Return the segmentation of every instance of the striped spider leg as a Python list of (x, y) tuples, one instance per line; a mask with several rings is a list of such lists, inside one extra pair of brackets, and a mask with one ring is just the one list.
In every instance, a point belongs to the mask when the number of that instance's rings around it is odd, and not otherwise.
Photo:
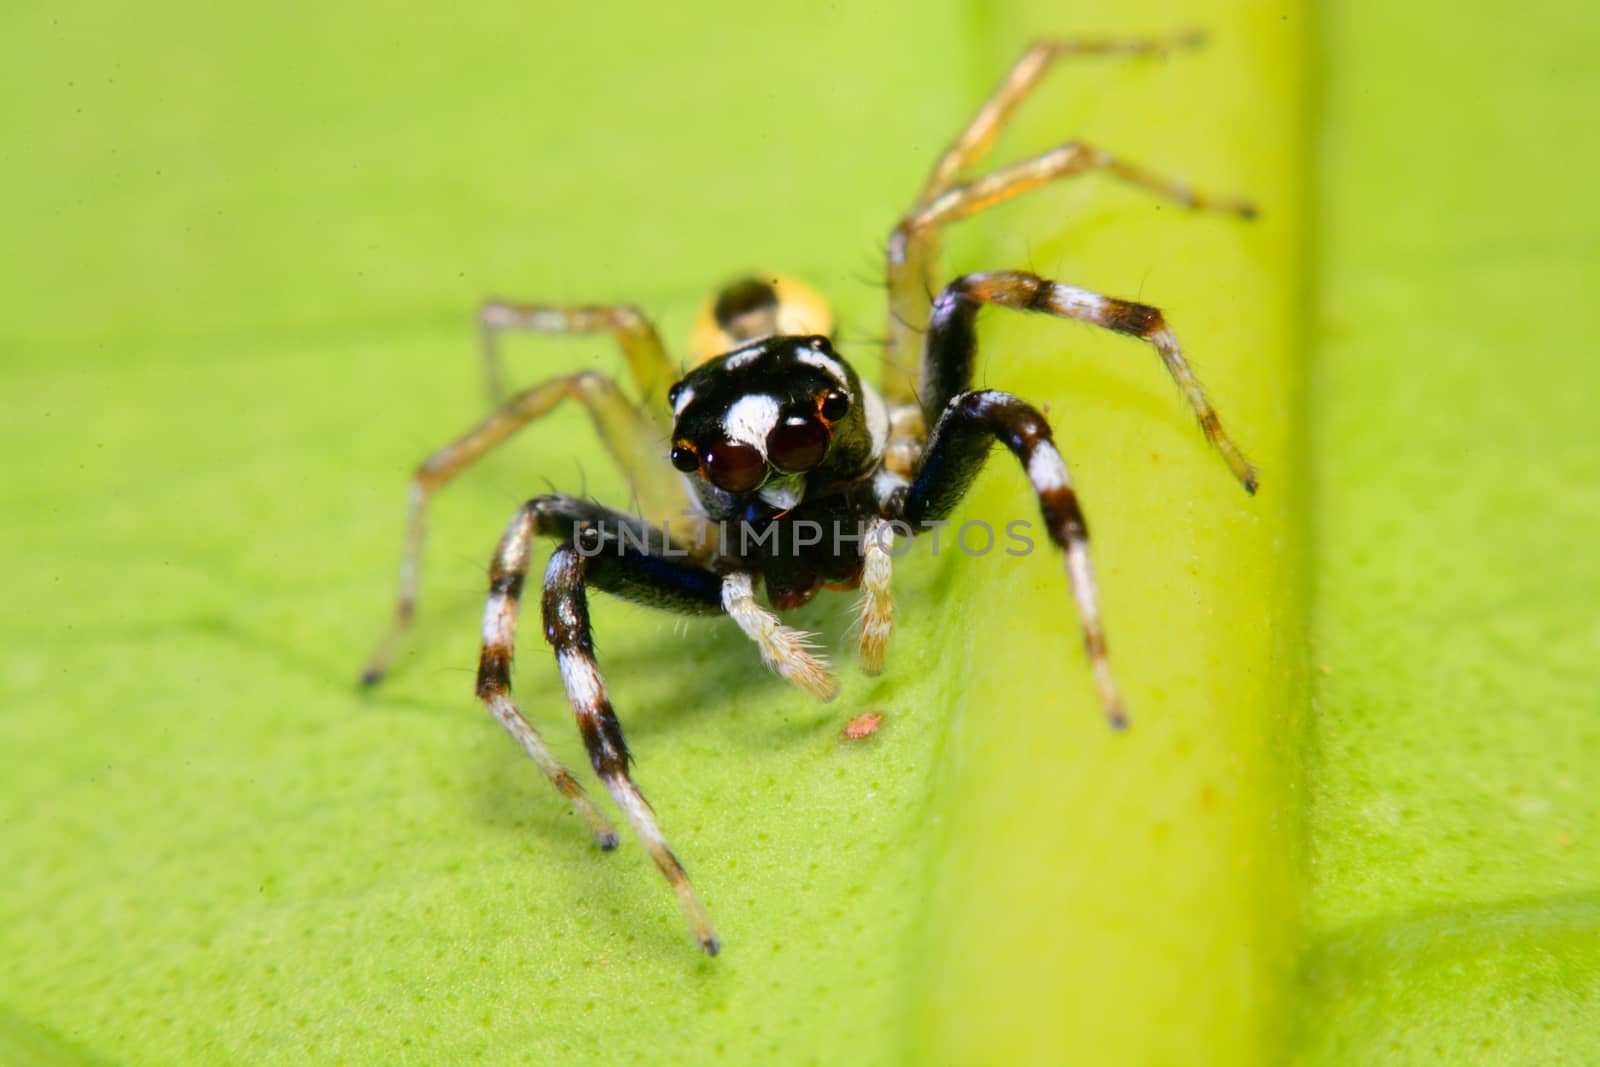
[[(820, 294), (794, 280), (766, 275), (729, 284), (702, 309), (691, 346), (693, 365), (678, 380), (654, 327), (631, 307), (486, 304), (480, 314), (486, 382), (496, 410), (476, 426), (423, 461), (413, 475), (395, 618), (362, 675), (368, 685), (384, 676), (413, 618), (427, 508), (433, 495), (463, 469), (569, 398), (586, 409), (608, 454), (633, 477), (639, 515), (563, 495), (540, 496), (524, 504), (508, 524), (490, 563), (476, 694), (590, 826), (602, 848), (615, 848), (618, 833), (522, 714), (512, 696), (512, 665), (522, 595), (536, 538), (558, 541), (545, 572), (541, 618), (592, 766), (675, 893), (696, 939), (709, 955), (720, 950), (710, 919), (630, 772), (631, 758), (596, 657), (587, 601), (590, 588), (684, 616), (729, 616), (780, 676), (824, 701), (836, 696), (839, 684), (808, 635), (782, 624), (777, 613), (803, 605), (823, 590), (860, 589), (860, 662), (869, 674), (881, 670), (893, 625), (890, 530), (942, 519), (959, 504), (996, 441), (1006, 445), (1026, 470), (1053, 542), (1062, 550), (1099, 696), (1114, 727), (1128, 720), (1107, 656), (1082, 510), (1048, 424), (1036, 409), (1009, 393), (973, 389), (977, 314), (987, 304), (1052, 314), (1137, 337), (1154, 347), (1194, 410), (1208, 439), (1251, 493), (1256, 473), (1228, 436), (1158, 310), (1011, 270), (966, 274), (931, 296), (941, 228), (1059, 178), (1098, 169), (1190, 206), (1252, 214), (1243, 201), (1198, 196), (1186, 187), (1076, 141), (968, 181), (963, 179), (1055, 59), (1076, 53), (1158, 54), (1196, 41), (1188, 35), (1162, 39), (1042, 42), (1031, 47), (936, 164), (923, 191), (888, 239), (889, 334), (881, 395), (832, 347), (833, 316)], [(590, 371), (553, 378), (506, 397), (498, 340), (507, 329), (549, 334), (613, 333), (625, 357), (637, 395), (631, 400), (611, 378)], [(724, 541), (729, 523), (740, 527), (736, 542)]]
[(961, 181), (961, 172), (980, 161), (1021, 105), (1058, 60), (1082, 55), (1165, 55), (1177, 49), (1202, 44), (1202, 35), (1191, 32), (1162, 37), (1117, 39), (1046, 39), (1028, 47), (972, 119), (937, 161), (915, 203), (890, 234), (887, 250), (887, 281), (890, 298), (882, 387), (891, 406), (912, 402), (922, 324), (927, 322), (936, 275), (939, 229), (1055, 180), (1099, 170), (1192, 208), (1223, 211), (1250, 218), (1255, 213), (1252, 204), (1236, 198), (1202, 196), (1183, 183), (1114, 157), (1097, 147), (1074, 141), (970, 181)]
[[(943, 392), (939, 404), (929, 404), (927, 358), (919, 368), (912, 354), (932, 347), (932, 288), (939, 257), (939, 234), (943, 227), (1059, 179), (1098, 170), (1190, 207), (1254, 217), (1255, 207), (1244, 199), (1201, 195), (1186, 185), (1116, 157), (1094, 146), (1074, 141), (965, 182), (960, 175), (983, 158), (1011, 118), (1057, 60), (1082, 55), (1162, 55), (1203, 42), (1197, 32), (1162, 37), (1115, 39), (1047, 39), (1030, 46), (935, 164), (912, 209), (895, 225), (886, 246), (889, 305), (882, 388), (890, 407), (891, 433), (885, 455), (886, 477), (892, 482), (910, 480), (921, 461), (928, 431), (953, 393)], [(870, 581), (864, 583), (858, 610), (861, 621), (861, 661), (870, 674), (881, 668), (892, 625), (889, 558), (881, 551), (868, 557)], [(1200, 415), (1207, 433), (1242, 479), (1247, 467), (1221, 430), (1169, 333), (1162, 329), (1149, 335)]]
[(1086, 649), (1108, 722), (1120, 730), (1127, 722), (1125, 706), (1111, 672), (1088, 550), (1087, 528), (1066, 467), (1041, 413), (1012, 395), (994, 391), (970, 391), (977, 347), (975, 329), (977, 312), (987, 303), (1072, 319), (1141, 338), (1154, 346), (1196, 413), (1203, 430), (1248, 493), (1256, 492), (1256, 472), (1227, 434), (1157, 308), (1103, 296), (1018, 271), (996, 271), (960, 277), (947, 286), (934, 303), (920, 381), (923, 416), (934, 429), (915, 476), (908, 481), (891, 475), (880, 480), (881, 504), (888, 515), (912, 525), (944, 517), (954, 508), (983, 464), (993, 441), (1003, 442), (1021, 461), (1035, 490), (1052, 540), (1066, 553), (1066, 567), (1079, 614)]
[(428, 456), (415, 470), (409, 487), (406, 532), (399, 573), (398, 592), (391, 624), (362, 670), (362, 684), (373, 685), (387, 673), (414, 618), (428, 507), (432, 497), (458, 473), (565, 400), (574, 400), (586, 409), (608, 454), (631, 478), (641, 511), (658, 523), (670, 518), (682, 523), (681, 514), (689, 499), (680, 479), (665, 462), (663, 443), (669, 421), (664, 394), (674, 370), (653, 326), (634, 308), (601, 306), (564, 307), (490, 302), (479, 313), (485, 340), (485, 360), (491, 396), (499, 394), (501, 377), (494, 335), (511, 327), (546, 334), (581, 334), (609, 330), (617, 335), (641, 401), (635, 405), (612, 379), (595, 372), (582, 372), (544, 381), (503, 400), (487, 418), (459, 438)]
[(708, 955), (716, 955), (720, 947), (708, 914), (659, 827), (654, 812), (628, 771), (632, 760), (596, 658), (586, 592), (592, 587), (649, 607), (692, 616), (728, 615), (757, 643), (764, 659), (783, 677), (827, 700), (838, 688), (823, 662), (810, 654), (806, 635), (785, 626), (754, 601), (750, 573), (719, 575), (691, 559), (688, 547), (675, 545), (644, 520), (571, 497), (552, 495), (532, 499), (514, 515), (491, 560), (476, 694), (594, 828), (603, 849), (615, 848), (617, 836), (570, 774), (553, 758), (511, 698), (511, 673), (521, 596), (537, 536), (561, 539), (546, 568), (542, 605), (543, 630), (555, 657), (592, 766), (678, 898), (693, 933)]
[[(631, 758), (596, 660), (586, 594), (589, 585), (649, 606), (690, 615), (717, 615), (723, 611), (722, 578), (687, 559), (687, 548), (673, 552), (660, 531), (639, 519), (567, 497), (555, 496), (533, 499), (513, 517), (492, 559), (476, 694), (544, 768), (548, 755), (541, 756), (524, 738), (525, 722), (512, 700), (510, 674), (520, 599), (535, 536), (562, 538), (547, 566), (542, 601), (543, 630), (554, 650), (564, 686), (593, 767), (675, 893), (697, 939), (708, 954), (715, 955), (720, 947), (707, 912), (657, 824), (653, 811), (629, 773)], [(551, 778), (584, 814), (592, 805), (563, 770)], [(615, 846), (615, 833), (601, 841), (603, 847)]]
[(1009, 393), (986, 390), (962, 392), (951, 399), (936, 423), (919, 472), (912, 482), (895, 487), (884, 501), (885, 512), (915, 529), (922, 523), (942, 520), (953, 510), (983, 466), (996, 439), (1004, 443), (1021, 462), (1035, 490), (1050, 539), (1066, 553), (1066, 563), (1083, 630), (1086, 649), (1108, 722), (1118, 730), (1128, 725), (1125, 707), (1110, 669), (1088, 553), (1087, 528), (1063, 460), (1054, 445), (1048, 423), (1037, 410)]

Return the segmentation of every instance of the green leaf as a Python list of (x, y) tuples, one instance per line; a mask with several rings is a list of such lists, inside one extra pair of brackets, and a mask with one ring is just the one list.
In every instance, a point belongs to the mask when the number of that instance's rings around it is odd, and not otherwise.
[[(24, 92), (4, 96), (7, 306), (0, 313), (7, 406), (0, 721), (11, 754), (0, 790), (6, 876), (0, 887), (0, 1062), (1181, 1063), (1581, 1060), (1596, 1026), (1594, 727), (1597, 485), (1592, 438), (1593, 149), (1578, 135), (1594, 20), (1547, 5), (1505, 28), (1431, 11), (1342, 12), (1315, 28), (1297, 6), (1219, 5), (1201, 14), (1154, 2), (1095, 12), (1021, 0), (978, 8), (924, 5), (469, 8), (18, 8), (0, 15), (0, 62)], [(1078, 136), (1207, 190), (1251, 195), (1264, 210), (1255, 224), (1193, 214), (1089, 175), (959, 225), (948, 240), (948, 272), (1015, 265), (1163, 307), (1232, 431), (1265, 471), (1259, 497), (1240, 493), (1143, 345), (1038, 317), (986, 315), (981, 380), (1047, 405), (1088, 511), (1113, 655), (1135, 722), (1124, 736), (1101, 723), (1058, 559), (915, 549), (896, 564), (897, 633), (882, 677), (855, 672), (844, 596), (798, 613), (839, 651), (843, 696), (826, 707), (777, 681), (727, 622), (689, 624), (596, 597), (600, 654), (647, 793), (718, 923), (724, 954), (705, 960), (635, 841), (607, 855), (471, 696), (485, 561), (515, 505), (548, 486), (626, 501), (579, 412), (563, 410), (454, 483), (436, 507), (417, 633), (391, 680), (363, 697), (354, 675), (385, 620), (409, 466), (483, 413), (470, 313), (482, 297), (639, 302), (679, 350), (701, 296), (752, 267), (804, 276), (836, 298), (846, 352), (870, 368), (882, 322), (880, 242), (940, 149), (1029, 38), (1048, 33), (1211, 31), (1209, 48), (1163, 61), (1087, 60), (1053, 76), (996, 149), (999, 162)], [(516, 692), (568, 765), (586, 762), (537, 625), (525, 623)], [(513, 343), (515, 380), (622, 362), (602, 339)], [(1001, 452), (956, 520), (1034, 518), (1025, 480)], [(1305, 39), (1324, 29), (1324, 105), (1309, 108)], [(859, 711), (887, 716), (870, 742), (838, 739)], [(1307, 166), (1313, 118), (1324, 158)]]
[(1599, 158), (1588, 133), (1597, 97), (1586, 59), (1600, 43), (1600, 20), (1592, 9), (1545, 3), (1447, 13), (1430, 5), (1386, 9), (1382, 18), (1340, 10), (1323, 27), (1328, 60), (1319, 183), (1317, 355), (1311, 380), (1315, 566), (1313, 741), (1308, 750), (1310, 876), (1306, 910), (1311, 944), (1301, 968), (1301, 1063), (1590, 1063), (1599, 1058), (1600, 804), (1593, 787), (1600, 745), (1600, 633), (1594, 617), (1600, 598), (1600, 485), (1594, 404), (1600, 373), (1587, 341), (1600, 325), (1600, 219), (1593, 196)]
[[(1295, 235), (1293, 139), (1260, 153), (1248, 131), (1293, 128), (1295, 99), (1260, 92), (1297, 69), (1278, 22), (1218, 26), (1213, 49), (1163, 62), (1086, 61), (1054, 78), (996, 157), (1015, 158), (1080, 132), (1204, 186), (1258, 197), (1269, 223), (1199, 217), (1098, 178), (1079, 179), (952, 232), (950, 270), (1031, 263), (1087, 285), (1161, 301), (1272, 487), (1256, 502), (1238, 490), (1143, 345), (1050, 321), (988, 316), (984, 378), (1052, 406), (1093, 522), (1113, 646), (1137, 718), (1128, 737), (1106, 731), (1095, 704), (1059, 559), (919, 551), (899, 565), (899, 627), (890, 671), (874, 681), (852, 670), (843, 597), (801, 616), (844, 650), (845, 696), (825, 707), (773, 679), (728, 624), (692, 625), (609, 601), (594, 604), (602, 657), (648, 793), (719, 923), (725, 954), (703, 960), (634, 841), (606, 856), (470, 695), (485, 559), (512, 508), (546, 484), (626, 500), (575, 411), (531, 430), (440, 499), (413, 653), (370, 699), (352, 686), (360, 658), (384, 620), (407, 466), (481, 412), (469, 310), (487, 292), (555, 300), (636, 299), (681, 340), (699, 297), (736, 271), (773, 264), (837, 293), (851, 350), (869, 365), (882, 314), (876, 248), (941, 146), (1031, 34), (1067, 27), (1027, 10), (974, 19), (905, 9), (783, 16), (714, 44), (669, 16), (419, 14), (397, 27), (371, 13), (184, 14), (180, 25), (37, 22), (17, 60), (70, 85), (23, 117), (52, 155), (21, 179), (42, 202), (24, 244), (51, 251), (43, 282), (17, 279), (32, 306), (17, 375), (27, 399), (12, 442), (52, 441), (20, 490), (44, 563), (15, 578), (37, 609), (9, 675), (18, 749), (33, 755), (12, 780), (23, 875), (6, 899), (9, 956), (25, 962), (12, 1010), (96, 1054), (133, 1060), (361, 1061), (400, 1058), (553, 1061), (888, 1061), (938, 1045), (959, 1058), (1064, 1047), (1089, 1020), (1107, 1057), (1192, 1044), (1136, 1023), (1218, 965), (1257, 992), (1191, 1000), (1222, 1059), (1254, 1046), (1258, 1007), (1288, 970), (1289, 873), (1278, 769), (1267, 757), (1296, 643), (1285, 539)], [(547, 653), (526, 626), (519, 697), (570, 766), (585, 763)], [(1037, 514), (1015, 464), (1000, 456), (958, 517), (1002, 522)], [(588, 340), (513, 346), (519, 381), (574, 367), (618, 368), (609, 344)], [(866, 709), (888, 716), (873, 742), (841, 743), (842, 723)], [(1018, 1034), (1009, 1011), (1059, 1011), (1048, 1032)], [(1114, 28), (1170, 32), (1180, 20), (1155, 14)]]

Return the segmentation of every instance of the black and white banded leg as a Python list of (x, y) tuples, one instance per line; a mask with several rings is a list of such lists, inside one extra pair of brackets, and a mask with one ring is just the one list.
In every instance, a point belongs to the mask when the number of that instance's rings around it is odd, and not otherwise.
[(1036, 493), (1050, 539), (1065, 552), (1066, 567), (1082, 627), (1086, 652), (1107, 719), (1115, 729), (1127, 726), (1126, 708), (1111, 671), (1088, 547), (1088, 530), (1064, 462), (1053, 441), (1048, 423), (1037, 410), (1010, 394), (996, 391), (963, 392), (950, 400), (935, 424), (921, 469), (909, 486), (893, 491), (888, 502), (888, 514), (917, 528), (921, 523), (943, 519), (958, 505), (982, 467), (996, 439), (1005, 444), (1023, 465)]
[(512, 700), (510, 678), (521, 598), (534, 538), (562, 526), (570, 527), (573, 516), (551, 514), (563, 505), (579, 503), (561, 498), (539, 498), (521, 508), (506, 529), (492, 559), (489, 574), (489, 592), (484, 609), (482, 643), (476, 686), (478, 697), (591, 827), (602, 849), (611, 850), (619, 844), (616, 831), (569, 771), (557, 760)]
[(511, 521), (492, 561), (476, 693), (595, 829), (603, 847), (615, 847), (617, 835), (566, 770), (554, 760), (512, 701), (510, 674), (519, 604), (534, 539), (543, 535), (563, 538), (547, 568), (542, 607), (545, 638), (554, 648), (563, 682), (593, 767), (678, 896), (695, 936), (708, 953), (716, 954), (718, 943), (705, 909), (696, 896), (680, 863), (669, 849), (650, 808), (628, 773), (630, 757), (595, 658), (585, 589), (588, 584), (636, 602), (685, 614), (714, 615), (721, 613), (721, 580), (716, 574), (666, 556), (662, 534), (636, 518), (569, 497), (553, 496), (530, 500)]
[[(695, 937), (709, 955), (716, 955), (720, 946), (706, 909), (694, 891), (684, 867), (671, 850), (646, 799), (629, 774), (631, 758), (595, 657), (585, 589), (586, 565), (603, 559), (602, 567), (620, 563), (626, 571), (625, 557), (598, 556), (585, 560), (571, 541), (556, 548), (546, 572), (543, 605), (545, 636), (554, 649), (568, 700), (572, 707), (593, 766), (676, 895)], [(634, 574), (633, 579), (649, 581), (644, 575)]]
[(1256, 471), (1227, 433), (1159, 309), (1047, 280), (1031, 273), (1016, 271), (992, 271), (965, 275), (950, 283), (935, 300), (925, 343), (919, 390), (925, 419), (931, 422), (939, 417), (951, 399), (971, 386), (977, 347), (974, 322), (984, 304), (996, 304), (1020, 310), (1040, 312), (1082, 322), (1141, 339), (1154, 348), (1193, 409), (1203, 431), (1248, 493), (1257, 489)]

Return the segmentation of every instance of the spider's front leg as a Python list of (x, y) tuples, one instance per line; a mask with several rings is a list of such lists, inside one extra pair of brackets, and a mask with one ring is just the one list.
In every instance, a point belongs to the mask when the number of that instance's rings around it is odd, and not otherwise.
[(483, 641), (475, 690), (480, 699), (590, 826), (603, 850), (614, 849), (618, 843), (616, 831), (568, 770), (562, 766), (512, 700), (510, 676), (522, 592), (534, 537), (559, 531), (569, 537), (576, 522), (583, 517), (582, 502), (556, 497), (544, 497), (528, 502), (513, 518), (497, 547), (490, 565), (489, 593), (483, 616)]
[(994, 271), (966, 275), (949, 284), (935, 301), (924, 348), (919, 390), (925, 419), (930, 423), (940, 416), (948, 403), (972, 384), (976, 352), (975, 317), (984, 304), (994, 304), (1071, 319), (1141, 339), (1154, 348), (1193, 409), (1203, 431), (1248, 493), (1254, 494), (1258, 485), (1256, 471), (1226, 431), (1158, 308), (1106, 296), (1018, 271)]
[(631, 758), (595, 658), (586, 594), (587, 584), (640, 603), (685, 614), (714, 615), (721, 613), (720, 580), (715, 574), (668, 557), (664, 538), (637, 519), (566, 497), (544, 497), (528, 502), (511, 522), (492, 561), (476, 693), (600, 834), (603, 847), (615, 846), (615, 834), (567, 772), (555, 762), (512, 701), (510, 675), (518, 608), (533, 540), (542, 534), (564, 537), (547, 567), (542, 607), (545, 637), (554, 649), (561, 676), (594, 769), (673, 888), (699, 942), (710, 955), (718, 951), (718, 942), (707, 914), (655, 821), (653, 811), (627, 772)]
[(1089, 555), (1087, 527), (1063, 459), (1053, 443), (1049, 425), (1037, 410), (1010, 394), (993, 390), (962, 393), (951, 399), (936, 423), (918, 473), (908, 486), (893, 490), (884, 505), (887, 515), (917, 528), (923, 523), (941, 520), (953, 511), (981, 469), (995, 440), (1003, 442), (1022, 463), (1037, 495), (1050, 539), (1066, 553), (1066, 567), (1083, 630), (1085, 647), (1107, 719), (1114, 728), (1125, 728), (1127, 721), (1124, 703), (1111, 671)]
[[(691, 928), (706, 953), (715, 957), (720, 947), (708, 913), (693, 889), (685, 869), (669, 847), (650, 806), (629, 774), (630, 755), (595, 658), (585, 588), (587, 567), (616, 568), (611, 577), (624, 582), (654, 584), (662, 575), (658, 561), (650, 574), (640, 573), (626, 559), (601, 554), (585, 561), (571, 541), (556, 549), (546, 572), (543, 611), (546, 638), (554, 648), (563, 683), (594, 768), (675, 893)], [(704, 574), (706, 592), (715, 589), (715, 576)], [(689, 579), (700, 585), (700, 571)]]

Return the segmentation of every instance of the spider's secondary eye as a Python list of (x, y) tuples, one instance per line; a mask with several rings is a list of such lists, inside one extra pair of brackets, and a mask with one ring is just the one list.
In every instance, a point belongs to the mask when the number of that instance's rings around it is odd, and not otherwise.
[(830, 390), (824, 397), (819, 408), (821, 415), (830, 421), (836, 421), (843, 417), (849, 411), (849, 398), (847, 394), (839, 390)]
[(705, 455), (705, 466), (708, 478), (718, 487), (729, 492), (745, 492), (755, 488), (763, 480), (765, 473), (765, 464), (759, 451), (754, 447), (737, 442), (726, 441), (713, 446)]
[(829, 431), (821, 420), (809, 417), (792, 417), (773, 429), (767, 438), (768, 455), (774, 465), (787, 472), (796, 473), (810, 470), (819, 464), (825, 455), (829, 441)]
[(670, 460), (673, 466), (678, 470), (685, 473), (695, 473), (698, 469), (698, 458), (692, 449), (679, 445), (672, 448), (670, 455)]
[(684, 388), (684, 383), (680, 382), (670, 387), (668, 394), (668, 401), (669, 405), (675, 408)]

